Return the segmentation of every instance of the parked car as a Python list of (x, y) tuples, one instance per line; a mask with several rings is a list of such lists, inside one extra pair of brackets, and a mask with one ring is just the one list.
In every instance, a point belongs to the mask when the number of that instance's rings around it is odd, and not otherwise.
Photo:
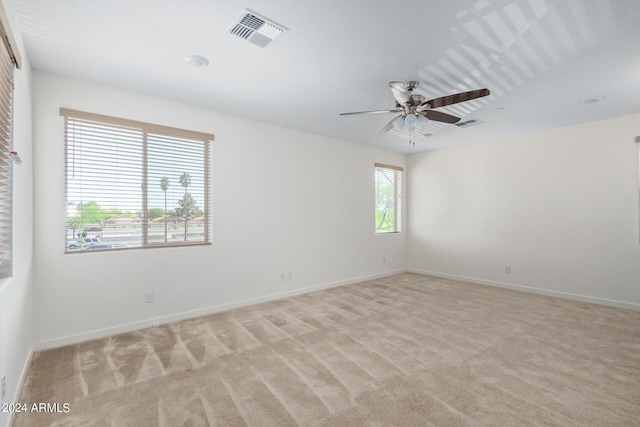
[(70, 241), (68, 244), (68, 249), (72, 250), (74, 249), (86, 247), (101, 243), (99, 238), (84, 238), (84, 240), (79, 240), (81, 239)]
[(113, 249), (124, 248), (128, 247), (126, 245), (118, 244), (94, 244), (89, 246), (85, 247), (86, 250), (98, 250)]
[(89, 232), (102, 232), (103, 230), (103, 228), (99, 226), (90, 226), (84, 231)]

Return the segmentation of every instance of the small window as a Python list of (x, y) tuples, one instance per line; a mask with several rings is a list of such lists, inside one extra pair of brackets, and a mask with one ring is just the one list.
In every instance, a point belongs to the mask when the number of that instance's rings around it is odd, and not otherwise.
[(70, 110), (61, 108), (61, 113), (65, 118), (66, 168), (66, 225), (64, 246), (67, 253), (91, 252), (122, 249), (209, 244), (209, 199), (209, 142), (214, 139), (212, 135)]
[(399, 167), (377, 164), (375, 166), (375, 233), (389, 233), (400, 232), (401, 204), (401, 178), (403, 169)]
[(635, 141), (638, 145), (638, 210), (638, 243), (640, 243), (640, 136), (636, 136)]

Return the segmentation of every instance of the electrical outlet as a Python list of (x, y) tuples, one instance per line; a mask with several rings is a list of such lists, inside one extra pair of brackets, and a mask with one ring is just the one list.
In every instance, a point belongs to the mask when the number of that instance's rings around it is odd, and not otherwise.
[(292, 280), (293, 276), (293, 274), (291, 271), (287, 273), (287, 280)]
[(504, 272), (507, 274), (510, 274), (511, 272), (511, 267), (510, 265), (506, 265), (504, 268)]
[(3, 401), (6, 395), (6, 374), (3, 374), (1, 378), (1, 398)]
[(153, 303), (154, 299), (154, 296), (153, 291), (148, 291), (144, 293), (144, 303)]
[(383, 257), (382, 260), (382, 264), (386, 264), (386, 257)]

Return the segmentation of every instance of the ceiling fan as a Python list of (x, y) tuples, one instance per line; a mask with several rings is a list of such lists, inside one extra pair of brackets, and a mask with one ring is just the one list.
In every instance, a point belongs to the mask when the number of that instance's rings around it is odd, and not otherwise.
[(362, 111), (358, 112), (341, 113), (340, 115), (371, 114), (390, 113), (401, 113), (395, 117), (382, 129), (380, 133), (384, 133), (393, 128), (409, 130), (413, 130), (416, 126), (421, 127), (427, 124), (429, 120), (453, 124), (459, 121), (461, 118), (448, 114), (433, 109), (471, 100), (489, 95), (490, 91), (486, 88), (454, 94), (429, 100), (425, 100), (424, 96), (412, 93), (419, 83), (418, 81), (410, 81), (406, 83), (394, 81), (389, 83), (392, 92), (396, 100), (396, 104), (395, 109), (387, 110)]

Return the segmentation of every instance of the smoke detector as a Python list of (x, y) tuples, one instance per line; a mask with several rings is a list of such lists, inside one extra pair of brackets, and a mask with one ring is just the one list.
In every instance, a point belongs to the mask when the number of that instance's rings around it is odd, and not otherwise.
[(288, 30), (288, 29), (248, 9), (244, 9), (229, 28), (227, 32), (250, 42), (263, 48), (269, 45)]

